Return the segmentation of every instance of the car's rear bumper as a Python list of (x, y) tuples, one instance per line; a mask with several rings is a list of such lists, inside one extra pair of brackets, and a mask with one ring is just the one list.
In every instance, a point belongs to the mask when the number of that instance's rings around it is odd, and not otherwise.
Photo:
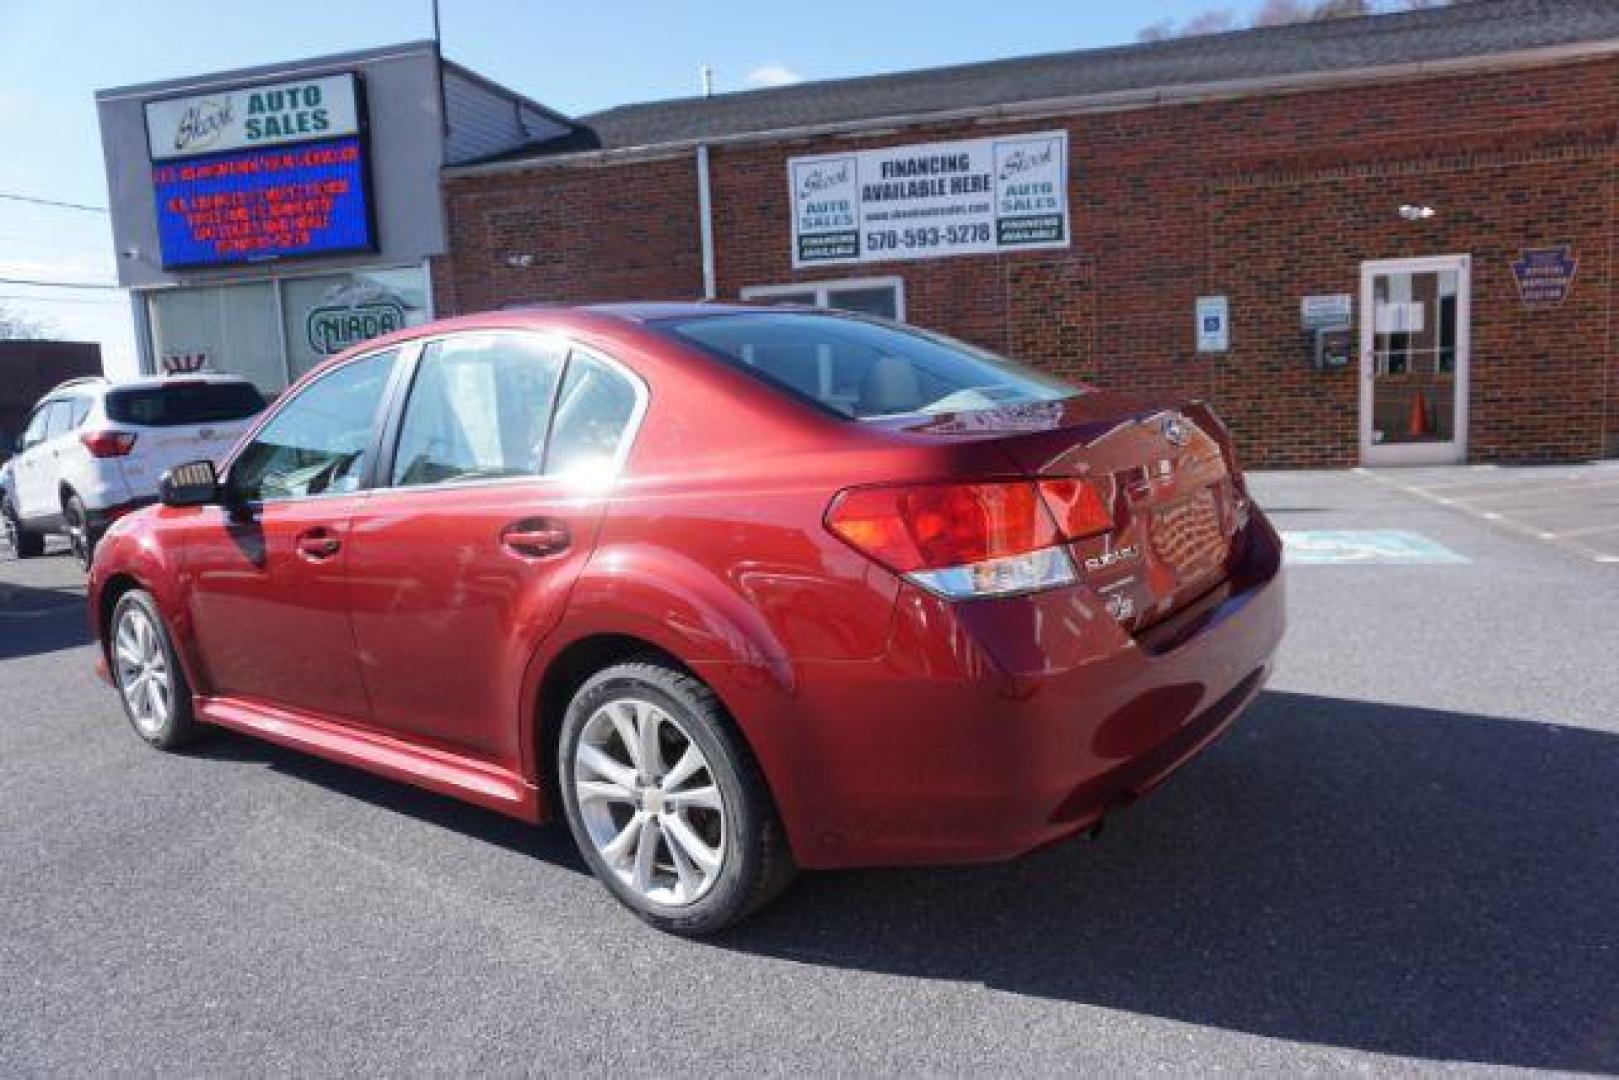
[(1279, 539), (1258, 513), (1247, 530), (1244, 554), (1226, 586), (1155, 632), (1131, 639), (1084, 588), (1059, 590), (1019, 600), (948, 604), (913, 589), (901, 595), (893, 649), (882, 662), (798, 667), (794, 715), (770, 732), (751, 732), (771, 780), (799, 863), (809, 867), (989, 861), (1011, 857), (1071, 835), (1151, 789), (1225, 731), (1264, 685), (1285, 623)]

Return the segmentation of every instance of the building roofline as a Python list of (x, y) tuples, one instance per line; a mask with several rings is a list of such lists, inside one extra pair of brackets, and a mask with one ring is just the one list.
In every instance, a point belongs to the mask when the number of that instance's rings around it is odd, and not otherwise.
[(1071, 114), (1122, 111), (1288, 93), (1300, 93), (1363, 85), (1386, 80), (1407, 81), (1421, 77), (1456, 76), (1595, 60), (1619, 55), (1619, 40), (1603, 40), (1328, 71), (1310, 71), (1254, 78), (1130, 89), (995, 104), (681, 139), (628, 147), (547, 154), (541, 146), (529, 153), (444, 168), (446, 177), (475, 177), (551, 167), (584, 166), (671, 156), (703, 146), (724, 146), (836, 136), (870, 136), (896, 129), (949, 123), (1033, 120)]
[(562, 113), (473, 70), (458, 62), (441, 57), (440, 62), (444, 69), (457, 75), (480, 87), (514, 102), (570, 129), (577, 129), (579, 125), (577, 120)]
[[(355, 50), (294, 61), (287, 61), (99, 90), (95, 94), (96, 102), (109, 101), (132, 97), (143, 98), (195, 90), (203, 90), (250, 81), (269, 81), (281, 76), (290, 78), (310, 75), (311, 69), (338, 68), (362, 62), (370, 62), (425, 53), (436, 54), (436, 45), (430, 38), (359, 50)], [(504, 92), (514, 97), (520, 96), (502, 88)]]

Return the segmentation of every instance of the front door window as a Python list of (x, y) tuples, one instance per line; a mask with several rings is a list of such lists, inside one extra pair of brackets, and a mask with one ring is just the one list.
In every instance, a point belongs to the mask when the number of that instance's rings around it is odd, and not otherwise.
[(244, 502), (251, 502), (357, 491), (364, 477), (375, 420), (396, 354), (389, 351), (350, 362), (320, 377), (280, 410), (242, 451), (231, 467), (229, 481), (233, 493)]
[(1457, 309), (1459, 274), (1455, 269), (1434, 271), (1379, 273), (1373, 276), (1373, 443), (1378, 444), (1455, 441)]

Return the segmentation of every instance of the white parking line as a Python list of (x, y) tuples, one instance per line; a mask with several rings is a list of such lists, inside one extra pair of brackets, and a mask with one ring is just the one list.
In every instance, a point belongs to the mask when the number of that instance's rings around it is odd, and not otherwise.
[[(1475, 495), (1465, 496), (1468, 501), (1494, 500), (1504, 498), (1522, 498), (1542, 493), (1550, 495), (1560, 490), (1576, 489), (1583, 492), (1598, 488), (1619, 485), (1619, 476), (1591, 480), (1569, 479), (1561, 482), (1556, 489), (1548, 488), (1543, 480), (1530, 484), (1516, 482), (1495, 484)], [(1453, 497), (1453, 501), (1462, 501)]]
[(1567, 530), (1546, 534), (1550, 538), (1565, 538), (1588, 535), (1604, 532), (1619, 531), (1619, 521), (1615, 523)]
[(1619, 555), (1592, 547), (1563, 535), (1533, 526), (1496, 511), (1482, 510), (1461, 499), (1437, 495), (1423, 487), (1400, 482), (1360, 466), (1352, 471), (1366, 478), (1423, 500), (1455, 510), (1521, 536), (1557, 547), (1595, 562), (1605, 564), (1619, 564)]

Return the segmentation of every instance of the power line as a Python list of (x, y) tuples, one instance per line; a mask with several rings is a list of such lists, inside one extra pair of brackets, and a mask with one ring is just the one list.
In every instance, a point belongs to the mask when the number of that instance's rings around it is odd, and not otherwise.
[(100, 290), (98, 289), (115, 290), (121, 287), (115, 283), (76, 282), (4, 277), (0, 277), (0, 284), (13, 285), (22, 285), (35, 287)]
[(99, 296), (91, 297), (76, 297), (44, 296), (10, 293), (0, 293), (0, 301), (24, 301), (32, 303), (69, 304), (115, 304), (120, 302), (120, 298)]
[(12, 193), (0, 192), (0, 200), (12, 201), (55, 208), (70, 209), (104, 214), (108, 212), (106, 207), (55, 200)]

